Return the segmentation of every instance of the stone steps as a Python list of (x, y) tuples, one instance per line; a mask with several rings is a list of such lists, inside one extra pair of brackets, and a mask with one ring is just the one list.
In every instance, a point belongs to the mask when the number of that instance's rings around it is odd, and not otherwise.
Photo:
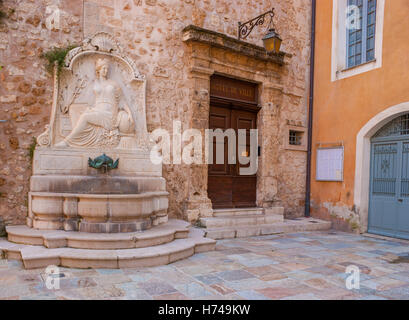
[(177, 239), (183, 239), (188, 237), (190, 224), (188, 222), (180, 220), (171, 220), (167, 223), (142, 232), (104, 234), (57, 230), (43, 230), (33, 229), (26, 226), (8, 226), (6, 229), (9, 241), (15, 243), (28, 245), (43, 246), (47, 248), (59, 248), (66, 247), (80, 249), (107, 250), (141, 248), (165, 244)]
[(263, 208), (236, 208), (232, 209), (217, 209), (213, 210), (213, 217), (231, 217), (247, 215), (261, 215), (265, 214)]
[(214, 210), (213, 217), (201, 218), (200, 223), (201, 226), (207, 228), (227, 228), (243, 226), (253, 226), (270, 224), (282, 222), (284, 221), (284, 208), (280, 207), (274, 207), (272, 208), (246, 208), (222, 209)]
[(183, 239), (177, 239), (171, 242), (150, 247), (129, 249), (103, 250), (80, 249), (66, 248), (46, 248), (42, 246), (36, 246), (20, 244), (16, 244), (5, 240), (0, 240), (0, 253), (8, 259), (13, 260), (21, 260), (26, 269), (43, 268), (52, 265), (76, 268), (125, 268), (150, 267), (168, 264), (191, 256), (196, 253), (204, 252), (214, 250), (216, 241), (211, 239), (203, 238), (203, 231), (198, 229), (191, 229), (187, 238)]
[(240, 226), (248, 226), (259, 225), (270, 224), (283, 221), (283, 217), (278, 215), (252, 214), (254, 215), (242, 215), (227, 217), (223, 216), (208, 218), (200, 218), (201, 225), (207, 228), (227, 227)]
[(278, 222), (267, 224), (245, 225), (237, 224), (228, 226), (218, 227), (210, 227), (203, 229), (206, 237), (217, 240), (224, 239), (238, 238), (256, 236), (268, 235), (284, 233), (289, 233), (311, 231), (329, 230), (332, 226), (331, 222), (310, 218), (302, 218), (295, 220), (286, 220), (282, 222)]

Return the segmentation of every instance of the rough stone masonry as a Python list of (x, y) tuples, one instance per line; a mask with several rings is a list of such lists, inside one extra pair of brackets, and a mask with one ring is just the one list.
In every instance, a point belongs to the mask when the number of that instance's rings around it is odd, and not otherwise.
[[(52, 76), (46, 72), (41, 54), (53, 48), (82, 43), (83, 39), (99, 31), (105, 31), (113, 34), (129, 56), (135, 61), (140, 72), (147, 76), (147, 125), (150, 132), (160, 127), (172, 131), (172, 120), (182, 121), (182, 130), (189, 129), (192, 120), (194, 90), (190, 89), (189, 69), (192, 57), (187, 44), (182, 41), (182, 30), (188, 25), (194, 25), (221, 33), (231, 37), (237, 37), (237, 23), (246, 21), (274, 7), (276, 12), (275, 22), (277, 29), (284, 41), (282, 49), (291, 56), (282, 68), (282, 76), (279, 85), (283, 97), (276, 102), (273, 96), (262, 101), (261, 120), (271, 119), (275, 126), (264, 133), (262, 144), (268, 151), (264, 156), (263, 163), (271, 163), (258, 187), (258, 203), (285, 206), (287, 216), (303, 216), (305, 185), (305, 169), (306, 153), (284, 149), (284, 139), (288, 125), (306, 128), (306, 117), (308, 93), (310, 1), (300, 0), (281, 0), (277, 1), (249, 0), (224, 0), (74, 0), (67, 1), (51, 0), (3, 0), (0, 8), (5, 14), (0, 24), (0, 120), (7, 120), (0, 123), (0, 215), (5, 224), (24, 224), (27, 213), (29, 178), (31, 174), (31, 162), (30, 151), (34, 146), (33, 139), (43, 132), (48, 123), (52, 99)], [(186, 200), (194, 198), (195, 191), (191, 184), (191, 178), (186, 165), (166, 165), (163, 172), (170, 195), (169, 212), (170, 216), (185, 218)], [(246, 41), (262, 46), (261, 40), (266, 28), (257, 28)], [(272, 150), (268, 149), (268, 145), (277, 146)]]

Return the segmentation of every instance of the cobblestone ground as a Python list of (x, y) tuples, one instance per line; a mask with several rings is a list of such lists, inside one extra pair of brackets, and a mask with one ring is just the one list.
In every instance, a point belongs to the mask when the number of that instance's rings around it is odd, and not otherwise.
[[(45, 285), (46, 276), (44, 269), (24, 270), (19, 262), (0, 260), (0, 299), (194, 299), (309, 299), (409, 299), (409, 242), (399, 242), (382, 240), (338, 232), (313, 232), (218, 241), (216, 251), (196, 255), (190, 258), (166, 266), (150, 268), (111, 270), (104, 269), (88, 270), (60, 268), (60, 290), (48, 290)], [(345, 283), (348, 276), (345, 272), (348, 265), (354, 265), (360, 268), (360, 289), (347, 290)]]

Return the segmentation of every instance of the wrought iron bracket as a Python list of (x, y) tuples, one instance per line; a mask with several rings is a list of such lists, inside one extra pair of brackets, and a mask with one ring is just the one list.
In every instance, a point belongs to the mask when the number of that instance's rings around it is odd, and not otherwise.
[(274, 8), (257, 17), (250, 20), (244, 23), (239, 22), (238, 25), (238, 40), (245, 40), (250, 34), (255, 27), (258, 26), (264, 25), (266, 18), (266, 16), (270, 16), (269, 28), (270, 30), (273, 26), (273, 19), (275, 15), (274, 10)]

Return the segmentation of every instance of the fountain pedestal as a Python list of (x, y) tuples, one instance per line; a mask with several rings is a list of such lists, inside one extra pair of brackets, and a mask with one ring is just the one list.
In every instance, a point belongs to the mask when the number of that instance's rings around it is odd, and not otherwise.
[(152, 163), (148, 152), (141, 150), (110, 150), (107, 155), (113, 159), (118, 159), (118, 168), (110, 170), (96, 169), (88, 166), (88, 159), (97, 158), (99, 150), (89, 150), (85, 153), (80, 149), (40, 148), (35, 151), (33, 167), (33, 175), (30, 182), (28, 226), (38, 229), (76, 231), (103, 233), (131, 232), (147, 230), (154, 226), (167, 222), (168, 194), (166, 190), (166, 182), (162, 176), (162, 167)]
[(78, 231), (96, 233), (113, 233), (143, 231), (167, 221), (168, 197), (165, 180), (162, 176), (162, 165), (153, 163), (150, 154), (151, 141), (149, 141), (146, 122), (146, 78), (141, 75), (132, 61), (123, 54), (122, 50), (112, 37), (105, 33), (100, 33), (84, 41), (83, 45), (70, 51), (65, 60), (65, 66), (54, 82), (54, 95), (50, 125), (43, 134), (38, 137), (33, 162), (33, 175), (30, 182), (28, 226), (38, 229), (53, 230)]

